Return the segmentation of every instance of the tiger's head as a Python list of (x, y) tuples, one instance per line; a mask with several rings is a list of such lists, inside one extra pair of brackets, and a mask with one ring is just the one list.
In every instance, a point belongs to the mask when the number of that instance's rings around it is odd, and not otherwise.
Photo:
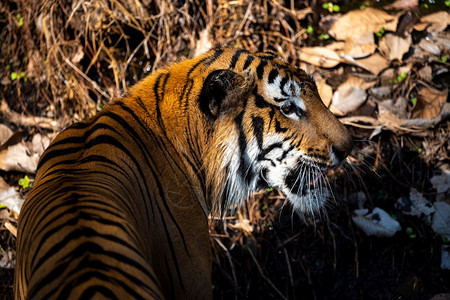
[(352, 150), (353, 141), (348, 131), (324, 105), (319, 95), (314, 79), (304, 71), (282, 61), (271, 54), (263, 53), (253, 53), (242, 50), (216, 49), (202, 56), (215, 61), (199, 72), (204, 75), (197, 103), (201, 115), (205, 116), (205, 126), (210, 135), (207, 141), (207, 147), (204, 158), (204, 165), (211, 203), (213, 210), (220, 211), (228, 207), (236, 207), (258, 188), (271, 187), (279, 189), (293, 206), (295, 210), (305, 213), (313, 213), (319, 210), (324, 203), (326, 187), (323, 183), (323, 174), (339, 165)]

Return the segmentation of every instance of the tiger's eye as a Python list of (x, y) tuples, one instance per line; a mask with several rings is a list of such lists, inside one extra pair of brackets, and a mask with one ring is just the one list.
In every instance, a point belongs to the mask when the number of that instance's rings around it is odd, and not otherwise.
[(290, 102), (286, 102), (288, 103), (284, 103), (281, 107), (282, 108), (280, 108), (283, 113), (287, 115), (287, 114), (291, 114), (293, 111), (293, 104)]

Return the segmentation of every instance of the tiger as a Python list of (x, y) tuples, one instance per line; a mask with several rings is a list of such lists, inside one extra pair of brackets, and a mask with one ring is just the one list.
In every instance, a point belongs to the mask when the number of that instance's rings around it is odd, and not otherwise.
[(178, 62), (152, 73), (131, 87), (123, 97), (114, 101), (90, 119), (69, 126), (56, 137), (40, 158), (33, 188), (23, 205), (18, 224), (15, 290), (15, 299), (85, 299), (96, 298), (131, 299), (212, 299), (212, 257), (208, 228), (208, 215), (213, 214), (224, 215), (227, 210), (238, 208), (255, 190), (271, 187), (279, 189), (296, 212), (305, 213), (320, 211), (326, 202), (325, 191), (316, 181), (328, 171), (341, 165), (352, 150), (353, 140), (348, 130), (323, 104), (313, 77), (303, 70), (285, 62), (271, 52), (252, 52), (241, 49), (215, 48), (195, 58)]

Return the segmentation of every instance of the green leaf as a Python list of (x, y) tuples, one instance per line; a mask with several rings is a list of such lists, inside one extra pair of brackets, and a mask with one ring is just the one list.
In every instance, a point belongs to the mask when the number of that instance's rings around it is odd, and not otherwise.
[(263, 211), (267, 210), (268, 206), (267, 205), (263, 205), (262, 208)]
[(362, 5), (361, 4), (359, 8), (362, 10), (366, 8), (367, 6), (363, 4)]
[[(0, 209), (8, 208), (7, 207), (7, 206), (3, 204), (0, 204)], [(1, 248), (0, 247), (0, 249), (1, 249)]]
[(339, 5), (333, 5), (333, 11), (335, 12), (339, 12), (340, 10), (340, 9)]
[(13, 80), (13, 81), (17, 79), (18, 75), (16, 72), (12, 72), (10, 76), (11, 80)]
[(450, 7), (450, 0), (447, 0), (444, 2), (446, 6)]
[(269, 192), (273, 191), (273, 188), (267, 188), (266, 191)]
[(23, 18), (19, 12), (17, 15), (16, 13), (16, 19), (17, 19), (19, 23), (19, 27), (23, 26)]
[(406, 230), (405, 230), (408, 235), (411, 235), (413, 233), (413, 229), (411, 227), (407, 227)]
[(415, 97), (414, 97), (410, 99), (411, 104), (414, 106), (415, 106), (417, 102), (417, 98)]
[(318, 38), (321, 40), (325, 40), (330, 38), (329, 34), (325, 33), (324, 34), (320, 34)]
[(19, 179), (18, 183), (20, 187), (26, 188), (30, 187), (30, 181), (28, 176), (26, 174), (23, 178)]
[(310, 25), (309, 25), (306, 30), (306, 33), (309, 34), (313, 33), (313, 31), (314, 31), (312, 26)]
[(329, 8), (329, 3), (323, 3), (322, 6), (322, 8), (327, 9)]

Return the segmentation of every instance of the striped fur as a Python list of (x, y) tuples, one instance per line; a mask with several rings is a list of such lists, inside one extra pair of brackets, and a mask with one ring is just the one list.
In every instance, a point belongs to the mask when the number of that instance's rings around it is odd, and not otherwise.
[(210, 211), (222, 213), (226, 208), (239, 206), (258, 186), (272, 186), (281, 189), (296, 210), (316, 212), (322, 205), (322, 189), (315, 186), (314, 179), (343, 160), (352, 147), (352, 140), (346, 129), (322, 104), (314, 81), (307, 73), (283, 62), (270, 54), (228, 49), (214, 49), (197, 58), (184, 61), (152, 74), (134, 86), (124, 98), (113, 103), (90, 120), (73, 125), (57, 136), (40, 160), (34, 188), (23, 207), (19, 222), (15, 285), (16, 298), (42, 299), (97, 298), (130, 299), (211, 299), (211, 256), (207, 222)]

